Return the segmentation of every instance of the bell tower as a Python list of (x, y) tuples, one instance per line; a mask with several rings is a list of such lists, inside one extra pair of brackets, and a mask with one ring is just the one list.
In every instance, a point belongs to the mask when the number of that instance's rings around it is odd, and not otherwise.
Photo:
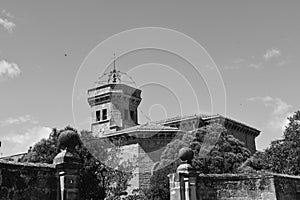
[(115, 58), (113, 64), (113, 69), (107, 74), (105, 74), (101, 77), (108, 77), (107, 81), (104, 83), (98, 82), (97, 86), (88, 90), (88, 102), (90, 106), (92, 119), (91, 128), (93, 134), (100, 136), (105, 136), (105, 135), (122, 129), (127, 128), (138, 125), (138, 113), (137, 109), (141, 101), (141, 90), (123, 83), (121, 77), (127, 74), (116, 70)]

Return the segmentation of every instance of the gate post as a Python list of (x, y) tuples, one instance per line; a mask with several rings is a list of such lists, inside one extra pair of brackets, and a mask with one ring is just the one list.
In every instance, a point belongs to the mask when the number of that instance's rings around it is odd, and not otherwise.
[(191, 161), (193, 158), (193, 151), (189, 148), (184, 147), (186, 148), (182, 148), (179, 152), (179, 157), (181, 161), (181, 163), (178, 167), (176, 173), (172, 174), (169, 175), (170, 187), (170, 200), (197, 200), (196, 186), (197, 178), (197, 174), (191, 165)]
[(80, 170), (82, 166), (81, 161), (79, 157), (75, 152), (75, 146), (79, 144), (78, 135), (75, 131), (69, 130), (65, 130), (67, 131), (62, 132), (58, 139), (60, 149), (61, 147), (61, 152), (54, 158), (53, 162), (56, 168), (59, 181), (59, 191), (57, 195), (57, 200), (79, 200), (80, 196), (79, 192)]

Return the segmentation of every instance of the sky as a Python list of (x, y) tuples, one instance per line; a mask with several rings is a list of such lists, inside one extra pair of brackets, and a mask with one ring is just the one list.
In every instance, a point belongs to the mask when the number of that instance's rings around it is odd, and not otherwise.
[[(298, 10), (300, 2), (268, 0), (262, 1), (145, 1), (27, 1), (1, 0), (0, 5), (0, 137), (2, 144), (0, 151), (1, 156), (25, 152), (28, 148), (42, 138), (47, 137), (52, 128), (63, 128), (69, 124), (78, 129), (89, 129), (90, 116), (86, 90), (92, 87), (105, 70), (111, 69), (109, 64), (113, 58), (113, 52), (117, 55), (117, 68), (131, 76), (143, 92), (140, 115), (140, 124), (150, 119), (157, 120), (178, 115), (187, 115), (201, 113), (220, 113), (261, 130), (261, 135), (256, 139), (257, 149), (266, 149), (272, 140), (281, 138), (288, 117), (300, 107), (298, 88), (299, 83), (300, 47), (300, 14)], [(103, 47), (113, 40), (112, 36), (132, 29), (144, 30), (145, 27), (156, 27), (162, 33), (156, 36), (144, 34), (139, 34), (123, 43), (118, 40), (112, 46)], [(158, 45), (168, 44), (171, 49), (180, 46), (181, 54), (176, 56), (173, 52), (156, 49), (144, 49), (123, 53), (125, 47), (141, 42), (149, 42), (152, 37)], [(198, 58), (201, 73), (195, 70), (191, 64), (185, 61), (182, 57)], [(202, 46), (195, 51), (192, 45), (187, 45), (191, 39)], [(168, 32), (167, 37), (163, 37), (163, 29)], [(172, 33), (179, 34), (171, 37)], [(219, 101), (221, 106), (215, 105)]]

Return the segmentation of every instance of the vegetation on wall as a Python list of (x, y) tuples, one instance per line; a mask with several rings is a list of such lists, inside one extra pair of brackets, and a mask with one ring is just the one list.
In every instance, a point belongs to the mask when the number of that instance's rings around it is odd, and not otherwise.
[(169, 199), (169, 185), (168, 174), (175, 172), (180, 162), (177, 158), (179, 151), (182, 147), (190, 147), (194, 152), (194, 157), (192, 164), (197, 172), (206, 174), (211, 173), (236, 173), (238, 169), (250, 156), (250, 151), (245, 147), (244, 143), (235, 138), (227, 133), (227, 131), (221, 124), (213, 123), (190, 132), (187, 132), (181, 139), (177, 139), (168, 144), (161, 157), (160, 169), (155, 172), (151, 179), (151, 184), (149, 188), (144, 191), (148, 199)]
[[(107, 200), (114, 199), (119, 196), (120, 191), (125, 191), (128, 186), (128, 180), (130, 180), (132, 176), (131, 172), (134, 168), (133, 164), (129, 162), (121, 162), (119, 157), (120, 149), (114, 145), (110, 145), (110, 143), (102, 140), (95, 136), (89, 131), (84, 130), (80, 132), (81, 145), (76, 147), (76, 151), (83, 162), (83, 166), (80, 175), (81, 184), (80, 189), (81, 199), (104, 199), (105, 195)], [(52, 163), (54, 158), (60, 151), (58, 147), (58, 138), (61, 133), (66, 130), (72, 130), (76, 132), (78, 131), (73, 128), (68, 126), (66, 128), (61, 130), (53, 129), (48, 138), (47, 139), (43, 139), (37, 143), (31, 148), (29, 149), (27, 154), (20, 159), (21, 162), (35, 162)], [(110, 167), (105, 167), (104, 165), (104, 161), (108, 161)], [(107, 173), (104, 179), (103, 174), (104, 167)]]
[[(243, 145), (245, 144), (226, 132), (228, 131), (220, 124), (210, 124), (193, 131), (187, 132), (180, 138), (173, 141), (167, 145), (161, 156), (161, 162), (151, 178), (151, 184), (149, 188), (135, 191), (132, 195), (127, 196), (125, 199), (129, 200), (134, 199), (169, 199), (169, 185), (168, 174), (175, 172), (180, 162), (178, 159), (178, 152), (183, 147), (190, 147), (194, 152), (194, 158), (192, 164), (196, 171), (206, 174), (211, 173), (215, 173), (219, 174), (226, 173), (257, 172), (262, 170), (293, 175), (300, 175), (300, 111), (296, 111), (294, 115), (288, 118), (289, 122), (286, 127), (282, 139), (273, 141), (270, 146), (266, 150), (257, 152), (250, 158), (250, 151)], [(132, 173), (125, 173), (134, 170), (134, 164), (129, 162), (123, 162), (120, 166), (120, 149), (106, 141), (93, 136), (90, 131), (81, 131), (80, 136), (83, 145), (77, 148), (78, 153), (84, 161), (84, 166), (81, 173), (82, 177), (82, 194), (84, 194), (84, 199), (102, 199), (104, 192), (103, 188), (106, 188), (107, 199), (119, 199), (120, 191), (125, 191), (128, 186), (128, 181), (132, 177)], [(39, 162), (52, 163), (53, 159), (59, 151), (57, 144), (57, 139), (59, 135), (63, 130), (70, 129), (76, 131), (69, 126), (62, 130), (53, 129), (48, 139), (44, 139), (37, 143), (33, 148), (29, 149), (28, 154), (21, 159), (22, 162)], [(99, 160), (109, 162), (108, 174), (104, 183), (100, 172), (104, 166)]]

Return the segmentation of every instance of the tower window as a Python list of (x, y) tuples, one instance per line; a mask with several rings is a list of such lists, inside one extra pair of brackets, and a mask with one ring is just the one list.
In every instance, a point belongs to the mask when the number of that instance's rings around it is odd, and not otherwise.
[(124, 117), (126, 121), (128, 118), (128, 110), (126, 108), (124, 111)]
[(107, 109), (103, 109), (102, 112), (102, 120), (106, 120), (107, 118)]
[(100, 113), (101, 113), (100, 110), (97, 110), (96, 113), (96, 121), (100, 121), (101, 120)]
[(130, 116), (133, 121), (135, 121), (135, 112), (134, 111), (130, 111)]

